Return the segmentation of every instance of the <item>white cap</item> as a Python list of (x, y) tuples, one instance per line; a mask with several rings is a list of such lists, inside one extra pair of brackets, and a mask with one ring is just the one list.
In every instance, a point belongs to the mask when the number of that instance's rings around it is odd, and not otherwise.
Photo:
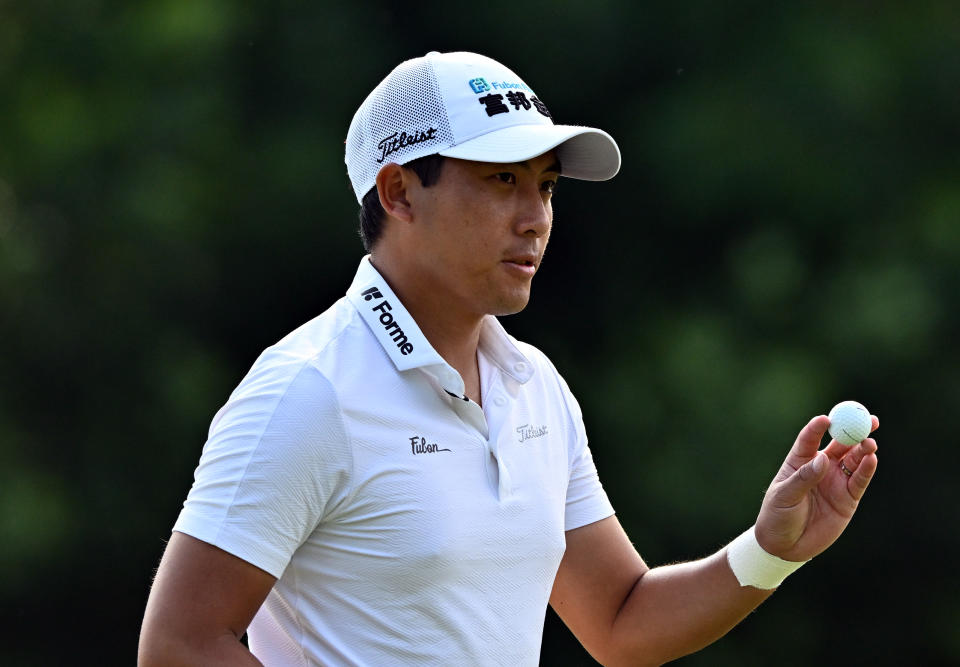
[(380, 168), (390, 162), (401, 164), (431, 154), (483, 162), (508, 163), (528, 160), (556, 148), (563, 175), (584, 180), (607, 180), (619, 172), (620, 152), (613, 138), (601, 130), (582, 126), (555, 125), (547, 108), (530, 87), (508, 68), (485, 56), (467, 52), (442, 53), (430, 52), (426, 56), (402, 62), (368, 95), (354, 116), (347, 135), (345, 161), (358, 203), (373, 186)]

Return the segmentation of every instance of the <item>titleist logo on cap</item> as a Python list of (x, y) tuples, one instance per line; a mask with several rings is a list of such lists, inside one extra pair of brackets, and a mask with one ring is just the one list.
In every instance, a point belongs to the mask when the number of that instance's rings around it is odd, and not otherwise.
[(402, 148), (434, 139), (437, 129), (432, 127), (425, 131), (414, 130), (413, 134), (408, 135), (405, 131), (399, 133), (396, 132), (381, 140), (378, 144), (378, 148), (382, 153), (381, 157), (377, 159), (377, 163), (382, 163), (388, 155)]

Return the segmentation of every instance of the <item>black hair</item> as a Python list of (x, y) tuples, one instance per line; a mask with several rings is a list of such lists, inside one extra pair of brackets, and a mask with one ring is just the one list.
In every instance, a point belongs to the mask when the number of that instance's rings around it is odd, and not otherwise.
[[(386, 214), (380, 202), (376, 185), (363, 196), (359, 213), (359, 233), (366, 251), (370, 252), (382, 233), (384, 219)], [(443, 156), (432, 154), (407, 162), (402, 167), (413, 171), (418, 177), (423, 187), (431, 187), (438, 182), (444, 160)]]

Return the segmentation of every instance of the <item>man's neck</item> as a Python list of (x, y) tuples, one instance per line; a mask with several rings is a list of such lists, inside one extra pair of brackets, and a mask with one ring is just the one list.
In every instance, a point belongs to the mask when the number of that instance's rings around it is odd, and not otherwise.
[(379, 253), (371, 258), (371, 263), (383, 277), (414, 319), (425, 337), (444, 360), (460, 373), (465, 385), (465, 394), (480, 405), (480, 385), (477, 355), (480, 333), (484, 316), (464, 312), (460, 304), (445, 302), (437, 297), (437, 286), (423, 282), (418, 275), (409, 275), (403, 271), (401, 262), (392, 262), (388, 253)]

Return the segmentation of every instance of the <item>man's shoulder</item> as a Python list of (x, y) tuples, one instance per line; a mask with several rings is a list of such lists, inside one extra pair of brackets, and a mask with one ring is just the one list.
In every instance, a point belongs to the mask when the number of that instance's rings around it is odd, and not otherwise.
[(345, 335), (349, 335), (352, 327), (362, 323), (356, 310), (346, 297), (341, 297), (325, 311), (291, 331), (264, 352), (278, 353), (305, 360), (321, 356), (331, 345), (335, 345)]
[(295, 372), (298, 367), (308, 363), (332, 379), (344, 372), (349, 372), (350, 364), (343, 361), (374, 356), (379, 345), (355, 307), (348, 298), (342, 297), (321, 314), (306, 322), (263, 351), (253, 367), (266, 365)]
[(343, 342), (364, 335), (355, 325), (364, 323), (356, 317), (356, 311), (346, 299), (340, 299), (324, 312), (298, 327), (262, 352), (236, 387), (211, 424), (211, 435), (219, 427), (232, 420), (253, 424), (268, 424), (278, 415), (292, 424), (301, 416), (339, 410), (338, 365), (329, 361), (341, 354)]
[(536, 346), (530, 343), (518, 339), (511, 334), (505, 332), (510, 341), (516, 348), (533, 366), (535, 371), (545, 374), (550, 377), (560, 378), (560, 375), (556, 367), (546, 353)]
[(514, 345), (529, 361), (533, 366), (534, 373), (533, 378), (538, 378), (540, 391), (556, 392), (567, 405), (577, 402), (566, 380), (546, 353), (534, 345), (517, 339), (511, 335), (507, 334)]
[(366, 326), (349, 300), (341, 298), (322, 313), (301, 325), (261, 352), (233, 393), (234, 398), (244, 395), (269, 393), (271, 389), (313, 383), (337, 385), (337, 378), (350, 368), (344, 360), (364, 356), (363, 350), (370, 346), (372, 339)]

